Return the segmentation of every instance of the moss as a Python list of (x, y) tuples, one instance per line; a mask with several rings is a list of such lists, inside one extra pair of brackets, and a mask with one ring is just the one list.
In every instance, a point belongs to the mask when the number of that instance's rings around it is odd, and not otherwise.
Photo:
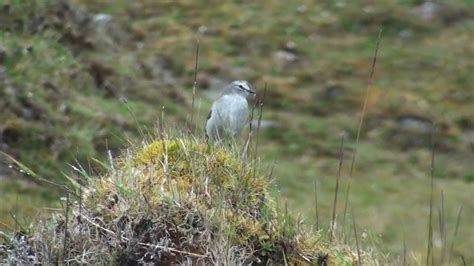
[(165, 155), (172, 158), (169, 159), (174, 160), (180, 148), (180, 144), (177, 140), (165, 141), (167, 142), (160, 141), (156, 141), (148, 145), (136, 155), (136, 162), (138, 166), (146, 165), (155, 163), (160, 161), (164, 161)]

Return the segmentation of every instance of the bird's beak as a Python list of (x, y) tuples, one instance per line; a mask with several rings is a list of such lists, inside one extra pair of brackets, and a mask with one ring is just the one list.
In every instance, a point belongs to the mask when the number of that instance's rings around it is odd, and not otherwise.
[(248, 89), (247, 91), (252, 94), (256, 94), (255, 90), (253, 86), (251, 86), (249, 91)]
[(244, 88), (242, 89), (251, 94), (256, 94), (256, 93), (253, 88), (249, 89)]

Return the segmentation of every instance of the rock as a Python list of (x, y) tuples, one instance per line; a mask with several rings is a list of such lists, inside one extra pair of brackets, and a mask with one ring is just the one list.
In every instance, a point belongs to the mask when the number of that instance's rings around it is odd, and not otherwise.
[(274, 56), (280, 65), (287, 65), (287, 64), (296, 62), (298, 59), (297, 55), (291, 52), (283, 50), (280, 50), (276, 52), (275, 51)]
[(295, 51), (297, 47), (297, 45), (294, 41), (290, 41), (285, 44), (286, 49), (288, 49), (288, 51)]
[(208, 27), (204, 26), (206, 25), (201, 25), (200, 27), (199, 25), (198, 31), (200, 34), (204, 34), (208, 31)]
[(432, 128), (432, 122), (428, 119), (422, 117), (414, 116), (403, 116), (398, 119), (400, 129), (411, 131), (419, 133), (427, 133), (431, 132)]
[(431, 21), (435, 19), (439, 13), (440, 9), (441, 9), (439, 4), (434, 2), (428, 1), (427, 1), (415, 7), (413, 11), (415, 15), (416, 15), (422, 18), (423, 20), (427, 21)]
[(107, 14), (100, 13), (93, 16), (93, 21), (99, 24), (105, 24), (111, 21), (114, 18), (111, 15)]
[[(431, 146), (430, 140), (431, 130), (432, 126), (431, 121), (425, 118), (412, 115), (406, 115), (397, 119), (394, 123), (390, 123), (393, 121), (387, 121), (385, 128), (387, 128), (383, 132), (383, 138), (385, 138), (387, 144), (392, 147), (402, 150), (408, 150), (421, 147), (428, 148)], [(441, 143), (437, 143), (439, 149)]]
[[(269, 120), (263, 120), (263, 118), (260, 122), (260, 129), (277, 128), (279, 127), (279, 124), (277, 122)], [(252, 128), (256, 129), (258, 126), (258, 119), (255, 119), (251, 121)], [(254, 116), (255, 116), (259, 115), (255, 113)]]
[(408, 39), (412, 37), (413, 36), (413, 32), (410, 30), (406, 29), (399, 32), (399, 37), (403, 39)]
[(321, 95), (323, 99), (330, 101), (332, 101), (336, 99), (336, 98), (344, 93), (346, 89), (343, 85), (339, 84), (328, 84), (323, 90)]
[(300, 13), (305, 13), (307, 10), (308, 9), (306, 5), (302, 4), (304, 5), (301, 5), (297, 7), (297, 11)]
[(8, 145), (11, 145), (16, 143), (20, 138), (21, 133), (19, 128), (11, 126), (10, 126), (3, 129), (0, 136), (0, 141)]
[(474, 155), (474, 129), (470, 129), (472, 130), (466, 130), (464, 131), (460, 134), (459, 138), (462, 142), (466, 143), (467, 146), (470, 146), (472, 152)]
[(176, 84), (176, 81), (173, 75), (173, 63), (172, 59), (161, 55), (158, 55), (155, 59), (153, 65), (153, 76), (158, 78), (162, 84), (171, 85)]

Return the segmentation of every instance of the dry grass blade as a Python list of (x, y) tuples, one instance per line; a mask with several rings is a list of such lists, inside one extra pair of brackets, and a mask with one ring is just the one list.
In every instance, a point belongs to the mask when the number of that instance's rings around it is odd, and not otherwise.
[(253, 102), (251, 109), (249, 120), (249, 134), (253, 131), (253, 127), (252, 124), (255, 112), (255, 110), (258, 104), (258, 100), (255, 96)]
[(68, 186), (51, 181), (46, 179), (39, 176), (25, 165), (20, 162), (13, 157), (8, 154), (4, 152), (0, 151), (0, 155), (6, 156), (5, 157), (16, 165), (15, 169), (20, 173), (21, 173), (25, 176), (32, 177), (32, 181), (36, 182), (37, 183), (46, 183), (53, 186), (66, 190), (66, 191), (74, 193)]
[(252, 105), (250, 114), (249, 119), (249, 131), (247, 135), (246, 141), (245, 141), (242, 153), (242, 158), (247, 158), (248, 156), (249, 149), (248, 148), (252, 139), (253, 133), (253, 128), (252, 124), (255, 112), (255, 110), (258, 104), (258, 102), (256, 98), (255, 97)]
[(81, 223), (82, 220), (81, 220), (83, 204), (82, 199), (83, 201), (83, 186), (82, 182), (79, 182), (79, 216), (77, 218), (79, 223)]
[(64, 227), (64, 231), (63, 248), (62, 255), (63, 261), (67, 257), (68, 248), (67, 250), (68, 231), (69, 212), (70, 202), (70, 195), (71, 194), (67, 193), (66, 198), (65, 218)]
[(438, 209), (439, 223), (439, 227), (441, 239), (441, 257), (440, 262), (443, 266), (445, 263), (445, 256), (447, 252), (447, 247), (446, 243), (447, 239), (446, 216), (445, 209), (444, 196), (444, 192), (442, 189), (441, 194), (441, 205)]
[(406, 241), (405, 237), (405, 233), (404, 232), (403, 243), (403, 264), (401, 265), (405, 265), (403, 266), (407, 265), (406, 257), (407, 253)]
[[(161, 249), (173, 252), (173, 253), (177, 253), (191, 256), (203, 258), (207, 257), (207, 255), (205, 255), (184, 251), (180, 250), (170, 247), (168, 247), (160, 245), (151, 244), (139, 242), (138, 245), (143, 246), (152, 247)], [(101, 226), (93, 221), (89, 218), (85, 216), (84, 217), (84, 218), (87, 222), (101, 230), (111, 235), (112, 236), (116, 236), (118, 235), (114, 232), (108, 229)], [(130, 240), (122, 236), (120, 236), (122, 240), (129, 241), (131, 241)]]
[(382, 29), (380, 29), (377, 40), (375, 53), (372, 62), (371, 70), (369, 78), (363, 105), (362, 112), (358, 127), (355, 144), (351, 165), (350, 174), (349, 176), (352, 177), (353, 170), (356, 156), (357, 152), (357, 148), (360, 136), (361, 130), (365, 116), (366, 111), (367, 107), (369, 92), (373, 82), (373, 76), (375, 72), (375, 68), (381, 39), (382, 31)]
[(192, 96), (191, 113), (191, 120), (190, 118), (191, 127), (194, 127), (194, 114), (195, 96), (197, 84), (197, 73), (199, 54), (200, 43), (199, 38), (197, 41), (196, 54), (195, 58), (194, 75), (192, 92)]
[(360, 265), (359, 266), (362, 264), (361, 261), (360, 245), (359, 242), (358, 233), (357, 235), (356, 221), (354, 213), (354, 210), (352, 210), (353, 224), (353, 228), (356, 241), (356, 245), (357, 251), (358, 260), (356, 265)]
[(19, 227), (21, 230), (22, 231), (26, 231), (26, 230), (22, 225), (18, 219), (18, 195), (15, 200), (15, 204), (13, 208), (14, 209), (13, 213), (10, 209), (9, 213), (11, 217), (15, 224), (15, 230), (13, 231), (17, 232)]
[(349, 199), (348, 201), (349, 195), (349, 194), (351, 187), (351, 183), (349, 179), (348, 185), (346, 191), (344, 207), (343, 218), (342, 224), (343, 230), (343, 235), (345, 235), (346, 214), (347, 214), (348, 205)]
[(336, 215), (337, 203), (338, 193), (340, 180), (344, 154), (344, 142), (345, 136), (343, 133), (341, 136), (341, 141), (339, 153), (339, 160), (338, 171), (336, 179), (336, 185), (334, 199), (332, 212), (331, 227), (331, 232), (330, 236), (331, 240), (333, 239), (335, 232)]
[(286, 255), (284, 250), (282, 250), (282, 254), (284, 263), (285, 266), (288, 266), (288, 263)]
[(431, 183), (430, 202), (430, 206), (428, 226), (428, 236), (427, 251), (426, 266), (430, 265), (430, 260), (432, 264), (434, 264), (433, 237), (433, 230), (432, 219), (433, 215), (434, 195), (434, 181), (435, 159), (435, 145), (434, 141), (435, 127), (433, 123), (432, 127), (431, 142), (431, 164), (430, 168), (431, 176)]
[(162, 108), (161, 117), (158, 122), (159, 128), (160, 139), (163, 143), (163, 149), (165, 148), (164, 145), (164, 141), (166, 138), (165, 126), (164, 122), (165, 114), (165, 108), (163, 105)]
[(257, 159), (258, 154), (259, 138), (259, 134), (261, 125), (261, 121), (263, 116), (263, 109), (265, 101), (267, 89), (267, 83), (265, 83), (262, 99), (258, 101), (258, 105), (259, 109), (257, 126), (256, 135), (255, 148), (254, 155), (254, 159), (253, 157), (254, 162), (253, 177), (255, 178), (256, 173)]
[(124, 104), (127, 108), (128, 111), (132, 117), (136, 125), (140, 135), (143, 139), (146, 136), (142, 129), (140, 124), (136, 116), (128, 102), (127, 98), (123, 97), (121, 97), (121, 99)]
[(315, 182), (315, 199), (314, 197), (315, 203), (315, 213), (316, 225), (316, 229), (320, 228), (319, 227), (319, 219), (318, 202), (318, 181), (316, 177)]
[(459, 227), (460, 222), (463, 209), (463, 206), (461, 206), (459, 210), (457, 218), (456, 223), (455, 231), (454, 232), (452, 241), (448, 257), (448, 265), (450, 265), (453, 252), (454, 248), (455, 239), (456, 239)]
[(263, 115), (263, 109), (266, 96), (267, 88), (267, 83), (265, 83), (264, 90), (262, 98), (259, 103), (259, 113), (257, 125), (256, 140), (255, 148), (254, 159), (255, 160), (258, 154), (259, 134), (261, 123), (261, 122)]
[(380, 29), (378, 34), (375, 52), (372, 61), (371, 69), (366, 90), (362, 111), (358, 126), (356, 138), (354, 146), (354, 150), (352, 155), (350, 171), (349, 176), (348, 187), (346, 193), (344, 212), (343, 221), (343, 227), (345, 227), (345, 219), (347, 211), (347, 207), (349, 199), (354, 166), (357, 153), (361, 130), (366, 112), (370, 88), (372, 86), (376, 63), (381, 40), (382, 33), (382, 29)]

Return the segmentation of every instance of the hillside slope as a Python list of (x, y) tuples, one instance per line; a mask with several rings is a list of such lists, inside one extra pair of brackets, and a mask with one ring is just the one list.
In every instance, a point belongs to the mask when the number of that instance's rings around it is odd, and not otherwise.
[[(460, 0), (446, 2), (386, 0), (374, 2), (364, 0), (324, 2), (302, 1), (226, 2), (192, 1), (112, 1), (72, 0), (16, 1), (0, 0), (0, 150), (12, 155), (44, 178), (61, 183), (74, 171), (71, 166), (81, 165), (90, 173), (100, 174), (104, 169), (95, 161), (117, 156), (124, 143), (139, 141), (154, 128), (159, 117), (185, 128), (201, 128), (209, 106), (209, 100), (223, 84), (234, 79), (246, 79), (256, 85), (260, 96), (265, 83), (268, 87), (259, 150), (263, 160), (275, 163), (274, 176), (284, 198), (292, 210), (302, 213), (308, 221), (315, 221), (314, 182), (318, 184), (319, 224), (327, 225), (332, 215), (340, 133), (347, 135), (340, 191), (346, 191), (356, 133), (378, 30), (383, 27), (383, 36), (373, 84), (369, 92), (367, 115), (364, 122), (351, 184), (349, 208), (355, 210), (358, 225), (367, 237), (360, 240), (370, 247), (374, 238), (394, 257), (402, 254), (404, 240), (413, 260), (421, 262), (426, 254), (427, 224), (429, 213), (431, 152), (430, 148), (431, 122), (437, 124), (435, 158), (435, 207), (440, 206), (443, 192), (447, 234), (452, 237), (459, 207), (464, 205), (454, 251), (456, 261), (472, 262), (473, 231), (467, 226), (474, 218), (474, 205), (470, 202), (474, 188), (472, 92), (474, 12), (472, 1)], [(15, 229), (14, 217), (26, 225), (47, 207), (57, 206), (62, 192), (9, 169), (11, 162), (2, 156), (0, 167), (0, 229), (10, 231)], [(191, 111), (193, 74), (197, 38), (200, 42), (195, 109)], [(439, 222), (435, 222), (435, 249), (446, 247), (446, 238), (439, 234)], [(343, 223), (344, 200), (340, 200), (337, 210), (339, 226), (349, 228), (349, 220)], [(194, 125), (190, 125), (188, 117), (194, 111)]]

